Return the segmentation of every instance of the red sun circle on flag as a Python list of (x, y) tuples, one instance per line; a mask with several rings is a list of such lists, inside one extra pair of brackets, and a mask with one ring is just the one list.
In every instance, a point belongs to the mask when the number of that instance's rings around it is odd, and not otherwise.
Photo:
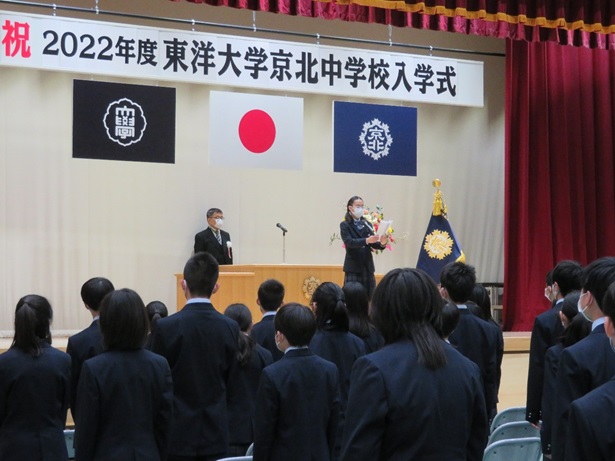
[(270, 149), (274, 142), (276, 137), (276, 128), (275, 123), (269, 114), (262, 110), (254, 109), (244, 114), (239, 123), (238, 132), (240, 140), (244, 147), (251, 152), (257, 154), (263, 153)]

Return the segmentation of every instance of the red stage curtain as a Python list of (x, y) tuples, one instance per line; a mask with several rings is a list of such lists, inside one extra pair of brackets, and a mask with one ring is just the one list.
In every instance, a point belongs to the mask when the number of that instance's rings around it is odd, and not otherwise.
[(615, 49), (615, 40), (608, 34), (615, 31), (615, 11), (610, 15), (610, 3), (605, 0), (597, 1), (590, 5), (571, 4), (565, 0), (521, 0), (517, 2), (469, 2), (465, 0), (433, 0), (430, 4), (413, 0), (401, 1), (379, 0), (336, 0), (326, 1), (298, 0), (185, 0), (194, 3), (204, 3), (214, 6), (223, 6), (260, 11), (325, 19), (337, 19), (350, 22), (389, 24), (398, 27), (406, 27), (528, 41), (533, 42), (551, 41), (564, 44), (602, 49)]
[(543, 295), (546, 273), (561, 259), (575, 259), (584, 265), (598, 257), (615, 254), (615, 54), (602, 50), (592, 50), (548, 43), (527, 43), (508, 40), (506, 57), (506, 181), (504, 326), (506, 330), (526, 331), (531, 329), (534, 317), (549, 306)]

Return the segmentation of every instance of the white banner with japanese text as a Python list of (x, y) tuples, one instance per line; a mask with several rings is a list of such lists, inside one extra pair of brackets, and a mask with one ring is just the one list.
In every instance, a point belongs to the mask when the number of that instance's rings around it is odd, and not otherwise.
[(105, 75), (198, 83), (280, 91), (292, 91), (478, 107), (483, 107), (483, 62), (311, 44), (147, 27), (38, 15), (27, 15), (0, 11), (0, 65)]

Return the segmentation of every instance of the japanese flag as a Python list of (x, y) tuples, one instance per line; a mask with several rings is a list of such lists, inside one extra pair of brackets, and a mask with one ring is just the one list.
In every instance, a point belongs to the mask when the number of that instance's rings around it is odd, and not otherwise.
[(210, 96), (210, 151), (209, 163), (213, 165), (252, 168), (262, 168), (302, 170), (303, 123), (303, 98), (272, 96), (253, 94), (211, 91)]

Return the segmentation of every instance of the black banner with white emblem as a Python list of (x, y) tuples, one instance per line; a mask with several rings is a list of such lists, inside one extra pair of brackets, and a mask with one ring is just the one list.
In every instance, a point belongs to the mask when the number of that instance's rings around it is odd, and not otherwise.
[(74, 80), (73, 91), (73, 158), (165, 163), (175, 163), (175, 139), (176, 93), (175, 88), (158, 87), (78, 80)]

